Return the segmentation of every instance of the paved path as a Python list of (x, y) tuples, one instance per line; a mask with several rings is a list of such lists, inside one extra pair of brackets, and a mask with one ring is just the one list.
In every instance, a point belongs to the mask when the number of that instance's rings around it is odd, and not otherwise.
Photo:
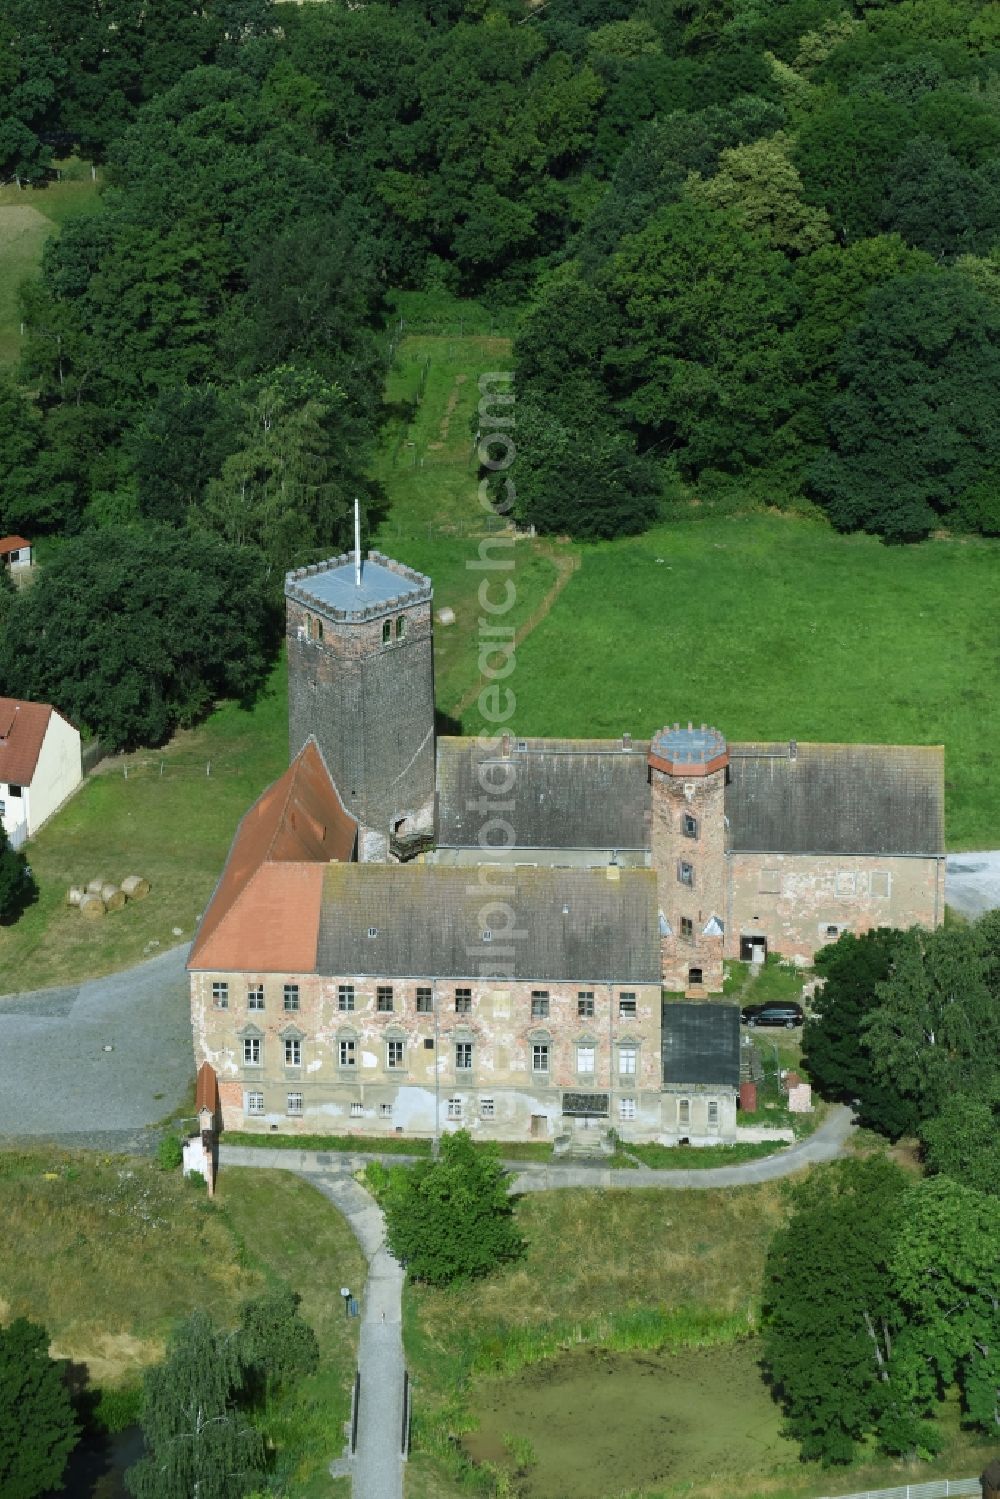
[(148, 1147), (147, 1130), (183, 1103), (190, 1086), (193, 1066), (187, 979), (184, 970), (188, 947), (184, 944), (123, 972), (77, 985), (0, 997), (0, 1138), (42, 1136), (67, 1144), (126, 1151)]
[(1000, 850), (949, 854), (946, 864), (945, 903), (967, 917), (975, 917), (990, 909), (1000, 907)]
[[(349, 1176), (304, 1172), (305, 1177), (335, 1204), (347, 1219), (370, 1265), (364, 1295), (359, 1355), (360, 1387), (357, 1450), (351, 1466), (353, 1499), (403, 1499), (401, 1451), (405, 1368), (401, 1331), (401, 1296), (404, 1272), (385, 1246), (383, 1214), (369, 1194)], [(262, 1155), (280, 1154), (261, 1150)]]
[[(614, 1169), (595, 1164), (577, 1164), (508, 1162), (511, 1194), (575, 1187), (697, 1189), (740, 1186), (787, 1177), (813, 1164), (834, 1160), (843, 1153), (854, 1120), (850, 1108), (835, 1104), (814, 1134), (773, 1155), (731, 1166), (677, 1170), (642, 1168)], [(376, 1158), (388, 1163), (405, 1164), (424, 1157), (380, 1156), (374, 1153), (322, 1152), (251, 1147), (223, 1143), (220, 1148), (220, 1164), (288, 1169), (306, 1175), (316, 1183), (333, 1178), (348, 1178)]]

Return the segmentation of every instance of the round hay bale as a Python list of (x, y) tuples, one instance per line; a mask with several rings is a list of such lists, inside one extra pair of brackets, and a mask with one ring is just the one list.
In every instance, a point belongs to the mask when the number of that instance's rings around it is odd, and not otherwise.
[(84, 892), (80, 887), (69, 887), (66, 898), (66, 904), (71, 907), (79, 907)]
[(104, 918), (105, 913), (105, 903), (99, 894), (88, 891), (81, 899), (79, 908), (82, 915), (90, 919)]
[(99, 894), (106, 883), (102, 876), (89, 881), (86, 887), (86, 892), (91, 893)]
[(121, 910), (126, 904), (126, 895), (119, 887), (111, 885), (105, 885), (101, 893), (107, 911)]
[(121, 889), (130, 900), (141, 900), (148, 895), (150, 888), (149, 881), (139, 875), (129, 875), (121, 882)]

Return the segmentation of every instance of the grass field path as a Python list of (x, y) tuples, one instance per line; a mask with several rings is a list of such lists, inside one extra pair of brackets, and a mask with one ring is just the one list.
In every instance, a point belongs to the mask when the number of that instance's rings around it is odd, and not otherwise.
[[(581, 559), (579, 552), (544, 545), (539, 548), (551, 561), (556, 570), (556, 580), (532, 614), (515, 632), (514, 643), (515, 651), (548, 615), (580, 565)], [(451, 710), (451, 716), (460, 721), (463, 714), (475, 703), (483, 683), (477, 680), (469, 687)]]

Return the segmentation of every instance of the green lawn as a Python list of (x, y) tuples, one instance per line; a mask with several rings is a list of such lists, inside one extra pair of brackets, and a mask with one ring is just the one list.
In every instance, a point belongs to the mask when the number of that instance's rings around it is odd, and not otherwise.
[[(180, 733), (166, 749), (128, 756), (90, 778), (67, 806), (28, 846), (29, 859), (40, 888), (40, 900), (13, 926), (0, 929), (0, 989), (3, 993), (81, 979), (119, 969), (142, 958), (156, 941), (160, 950), (190, 936), (215, 886), (238, 821), (255, 798), (287, 765), (286, 694), (284, 668), (279, 664), (252, 712), (227, 703), (197, 730)], [(150, 879), (152, 893), (144, 900), (92, 923), (64, 904), (67, 888), (99, 876), (117, 881), (132, 871)]]
[(91, 181), (89, 169), (76, 162), (71, 168), (72, 176), (44, 187), (19, 190), (14, 184), (0, 188), (0, 367), (16, 365), (20, 355), (18, 289), (22, 281), (37, 272), (44, 243), (68, 218), (90, 210), (96, 202), (97, 185)]
[[(517, 696), (516, 730), (525, 734), (586, 735), (648, 734), (672, 719), (714, 722), (731, 738), (940, 743), (946, 745), (947, 835), (949, 848), (992, 847), (1000, 840), (1000, 777), (996, 773), (1000, 704), (995, 685), (1000, 654), (1000, 617), (993, 606), (1000, 563), (1000, 542), (932, 540), (917, 546), (889, 548), (865, 536), (840, 537), (815, 521), (766, 514), (706, 522), (693, 520), (661, 527), (640, 538), (585, 547), (580, 567), (550, 614), (522, 645), (511, 684)], [(467, 730), (479, 729), (475, 707), (464, 718)]]

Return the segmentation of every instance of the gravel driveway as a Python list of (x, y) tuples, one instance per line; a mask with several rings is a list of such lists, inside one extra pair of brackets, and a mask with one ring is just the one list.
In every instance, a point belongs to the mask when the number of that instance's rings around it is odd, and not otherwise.
[(975, 917), (990, 909), (1000, 907), (1000, 850), (949, 854), (946, 866), (946, 903), (966, 917)]
[(120, 1150), (141, 1148), (149, 1142), (145, 1131), (184, 1102), (194, 1071), (187, 982), (184, 966), (189, 948), (183, 944), (124, 972), (79, 985), (0, 997), (0, 1137), (43, 1136), (71, 1144)]

